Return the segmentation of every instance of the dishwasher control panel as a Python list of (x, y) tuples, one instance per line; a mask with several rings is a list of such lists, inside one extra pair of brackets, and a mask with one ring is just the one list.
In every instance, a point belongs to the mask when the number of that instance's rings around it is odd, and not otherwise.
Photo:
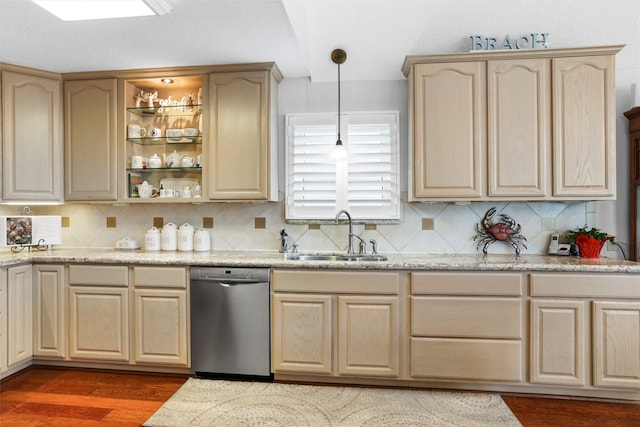
[(206, 281), (227, 280), (254, 282), (268, 282), (270, 269), (260, 268), (238, 268), (234, 267), (230, 268), (220, 267), (191, 267), (191, 280), (202, 280)]

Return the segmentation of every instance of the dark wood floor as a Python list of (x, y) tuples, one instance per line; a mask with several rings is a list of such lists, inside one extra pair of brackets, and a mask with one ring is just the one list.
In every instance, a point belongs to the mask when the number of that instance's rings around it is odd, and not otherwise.
[[(0, 383), (0, 427), (53, 426), (76, 427), (91, 426), (138, 426), (145, 421), (186, 381), (186, 377), (162, 375), (153, 375), (34, 367), (18, 374)], [(539, 398), (517, 395), (503, 395), (504, 400), (525, 427), (534, 426), (549, 426), (576, 427), (595, 426), (640, 427), (640, 403), (605, 402), (590, 400)]]

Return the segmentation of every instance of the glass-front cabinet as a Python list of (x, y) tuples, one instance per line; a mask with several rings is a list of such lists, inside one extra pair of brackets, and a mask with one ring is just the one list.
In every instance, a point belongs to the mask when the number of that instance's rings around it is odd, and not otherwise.
[(203, 74), (192, 76), (178, 76), (154, 77), (126, 80), (124, 84), (126, 116), (125, 141), (126, 173), (124, 198), (128, 201), (196, 202), (202, 198), (203, 170), (203, 149), (205, 137), (203, 131)]

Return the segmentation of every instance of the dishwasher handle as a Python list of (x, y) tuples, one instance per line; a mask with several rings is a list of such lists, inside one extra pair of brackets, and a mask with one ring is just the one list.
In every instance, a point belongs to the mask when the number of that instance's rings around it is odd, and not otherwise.
[(245, 285), (260, 284), (262, 283), (267, 284), (269, 283), (263, 281), (247, 280), (214, 280), (213, 282), (217, 283), (219, 286), (226, 287)]

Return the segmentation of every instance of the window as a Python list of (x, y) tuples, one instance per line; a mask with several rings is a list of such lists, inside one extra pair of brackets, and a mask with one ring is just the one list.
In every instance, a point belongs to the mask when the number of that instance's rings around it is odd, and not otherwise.
[(347, 209), (354, 218), (375, 220), (386, 219), (400, 219), (398, 132), (398, 112), (368, 112), (364, 113), (346, 113), (341, 116), (341, 137), (347, 154), (346, 158), (336, 158), (333, 154), (337, 137), (337, 117), (336, 113), (316, 114), (289, 114), (286, 118), (287, 137), (286, 154), (286, 219), (333, 219), (339, 210)]

